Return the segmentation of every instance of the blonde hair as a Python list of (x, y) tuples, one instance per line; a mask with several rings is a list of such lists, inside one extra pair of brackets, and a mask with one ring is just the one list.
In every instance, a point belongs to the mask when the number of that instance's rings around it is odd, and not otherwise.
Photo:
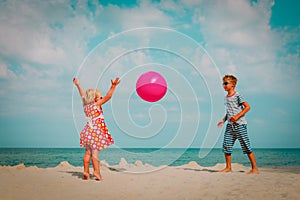
[(101, 93), (100, 90), (96, 89), (87, 89), (85, 92), (84, 96), (83, 97), (83, 105), (87, 105), (95, 102), (95, 99), (99, 99), (101, 97)]
[(231, 75), (225, 75), (223, 78), (223, 80), (228, 80), (233, 83), (235, 84), (233, 85), (236, 85), (238, 80), (235, 76)]

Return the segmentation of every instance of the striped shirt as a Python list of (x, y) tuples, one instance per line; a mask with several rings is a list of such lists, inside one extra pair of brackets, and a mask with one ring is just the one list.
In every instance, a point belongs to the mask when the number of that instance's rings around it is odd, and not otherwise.
[[(228, 123), (232, 124), (232, 122), (230, 122), (230, 118), (234, 116), (242, 111), (244, 107), (242, 104), (243, 102), (247, 102), (246, 101), (243, 95), (237, 92), (232, 96), (230, 97), (225, 97), (226, 115), (228, 122)], [(235, 123), (240, 124), (247, 124), (247, 122), (245, 117), (244, 115), (238, 119)]]

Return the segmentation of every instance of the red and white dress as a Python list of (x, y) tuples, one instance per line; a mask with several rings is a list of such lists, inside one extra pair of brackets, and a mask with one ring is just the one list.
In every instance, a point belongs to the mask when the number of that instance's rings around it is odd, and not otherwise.
[(96, 103), (92, 103), (84, 106), (84, 111), (88, 121), (86, 125), (80, 134), (80, 146), (83, 147), (89, 147), (93, 149), (94, 150), (99, 150), (106, 149), (106, 148), (114, 143), (114, 141), (104, 121), (103, 112), (99, 107), (94, 104)]

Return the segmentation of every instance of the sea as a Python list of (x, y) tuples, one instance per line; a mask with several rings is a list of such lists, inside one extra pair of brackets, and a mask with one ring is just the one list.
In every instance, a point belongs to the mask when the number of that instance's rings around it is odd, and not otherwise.
[[(225, 163), (224, 156), (222, 150), (218, 148), (214, 149), (202, 149), (192, 148), (186, 149), (176, 148), (172, 149), (146, 148), (109, 148), (100, 152), (99, 157), (101, 161), (106, 161), (111, 166), (118, 165), (121, 159), (125, 159), (127, 163), (134, 163), (139, 160), (144, 164), (149, 164), (153, 166), (160, 166), (164, 165), (171, 166), (180, 166), (193, 161), (197, 162), (200, 166), (207, 167), (213, 166), (220, 163)], [(26, 166), (36, 166), (40, 168), (50, 168), (59, 165), (61, 162), (66, 161), (72, 165), (82, 167), (83, 163), (83, 156), (86, 150), (82, 148), (0, 148), (0, 166), (14, 166), (19, 164), (23, 164)], [(276, 149), (262, 148), (260, 149), (254, 149), (256, 159), (258, 167), (294, 166), (300, 166), (300, 148), (280, 148)], [(250, 165), (247, 155), (243, 154), (239, 148), (233, 150), (232, 159), (232, 163), (238, 163), (249, 167)]]

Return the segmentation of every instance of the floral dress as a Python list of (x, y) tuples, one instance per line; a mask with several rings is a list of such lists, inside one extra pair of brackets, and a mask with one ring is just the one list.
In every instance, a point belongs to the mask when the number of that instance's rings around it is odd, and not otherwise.
[(104, 121), (103, 112), (99, 107), (94, 104), (96, 103), (92, 103), (84, 106), (84, 111), (88, 121), (86, 125), (80, 134), (80, 146), (83, 147), (89, 147), (93, 149), (94, 150), (99, 150), (106, 149), (106, 148), (114, 143), (114, 141), (111, 135), (108, 130)]

